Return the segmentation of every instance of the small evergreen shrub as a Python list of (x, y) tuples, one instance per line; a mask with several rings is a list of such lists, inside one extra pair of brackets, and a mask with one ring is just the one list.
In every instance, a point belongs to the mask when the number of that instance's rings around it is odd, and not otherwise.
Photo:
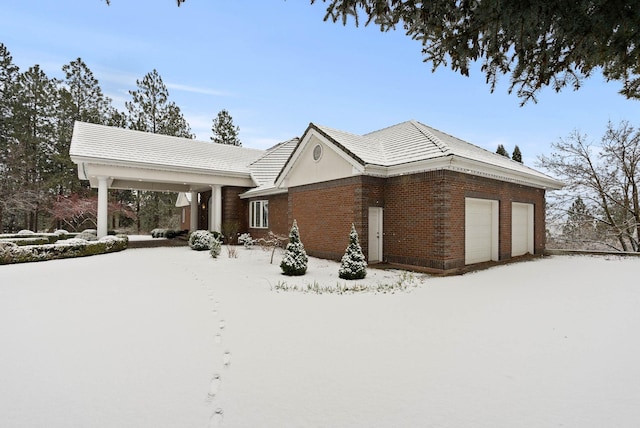
[(245, 249), (250, 249), (255, 243), (256, 242), (251, 236), (249, 233), (244, 233), (238, 236), (238, 243), (244, 245)]
[(16, 234), (20, 236), (33, 235), (36, 233), (30, 230), (21, 230)]
[(222, 242), (213, 236), (210, 242), (210, 254), (212, 258), (216, 258), (220, 255), (222, 246)]
[(194, 250), (199, 251), (210, 250), (212, 240), (216, 237), (206, 230), (196, 230), (190, 235), (189, 240), (189, 247)]
[(308, 258), (303, 244), (300, 239), (299, 232), (296, 220), (294, 220), (289, 236), (289, 242), (286, 247), (284, 256), (280, 266), (284, 274), (290, 276), (296, 276), (305, 275), (307, 268)]
[(367, 264), (359, 242), (358, 235), (353, 223), (352, 226), (349, 240), (349, 244), (341, 261), (341, 265), (339, 269), (339, 278), (350, 280), (357, 279), (363, 279), (366, 275), (366, 268)]

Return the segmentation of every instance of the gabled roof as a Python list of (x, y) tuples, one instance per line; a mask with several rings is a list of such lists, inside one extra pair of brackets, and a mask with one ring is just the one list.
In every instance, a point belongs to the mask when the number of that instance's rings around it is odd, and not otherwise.
[(563, 183), (522, 164), (469, 143), (416, 121), (411, 120), (363, 135), (358, 135), (318, 125), (311, 123), (303, 135), (298, 151), (294, 152), (276, 180), (279, 185), (295, 162), (295, 154), (302, 150), (301, 145), (307, 143), (309, 134), (321, 135), (325, 140), (350, 157), (363, 168), (363, 174), (389, 176), (439, 169), (447, 169), (540, 187), (554, 189), (562, 188)]
[(265, 185), (272, 184), (285, 163), (299, 142), (299, 139), (296, 137), (287, 141), (278, 144), (270, 148), (259, 158), (250, 164), (249, 168), (255, 180), (258, 185)]
[(142, 167), (182, 170), (186, 169), (220, 173), (251, 174), (248, 165), (264, 154), (262, 150), (253, 149), (176, 137), (80, 122), (75, 122), (70, 151), (70, 155), (74, 162), (105, 162)]
[(259, 186), (249, 190), (240, 196), (246, 198), (256, 196), (261, 196), (271, 194), (283, 193), (287, 191), (287, 188), (279, 189), (274, 184), (276, 178), (291, 155), (299, 143), (299, 138), (295, 137), (287, 141), (278, 144), (268, 149), (264, 155), (249, 165), (253, 179)]

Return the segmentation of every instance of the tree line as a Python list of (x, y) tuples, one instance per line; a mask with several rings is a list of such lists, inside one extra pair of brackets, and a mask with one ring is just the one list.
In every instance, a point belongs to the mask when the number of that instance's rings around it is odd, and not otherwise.
[[(25, 228), (33, 231), (60, 228), (71, 230), (95, 227), (97, 210), (97, 194), (84, 182), (79, 180), (76, 167), (69, 158), (69, 149), (75, 120), (186, 138), (195, 138), (179, 106), (171, 100), (166, 86), (157, 70), (153, 70), (136, 82), (136, 89), (129, 90), (130, 100), (126, 102), (124, 111), (118, 110), (109, 97), (104, 94), (97, 79), (80, 57), (62, 66), (63, 79), (49, 77), (37, 64), (22, 71), (14, 63), (7, 46), (0, 42), (0, 232), (14, 232)], [(110, 194), (109, 211), (113, 214), (112, 227), (134, 228), (139, 232), (163, 226), (176, 226), (175, 193), (112, 190)], [(238, 135), (239, 131), (228, 111), (222, 109), (213, 120), (211, 140), (218, 143), (241, 145)]]
[(553, 246), (567, 248), (640, 252), (640, 131), (625, 120), (618, 124), (608, 123), (606, 130), (598, 142), (577, 131), (551, 145), (551, 153), (538, 157), (538, 165), (544, 168), (565, 183), (566, 187), (548, 200), (548, 223), (551, 227), (548, 235)]

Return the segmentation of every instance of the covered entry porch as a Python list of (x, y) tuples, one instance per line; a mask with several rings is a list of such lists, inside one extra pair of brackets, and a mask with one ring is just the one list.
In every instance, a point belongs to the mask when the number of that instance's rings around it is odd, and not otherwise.
[(99, 237), (107, 235), (108, 225), (108, 196), (111, 189), (169, 192), (184, 192), (190, 194), (190, 230), (198, 227), (198, 194), (211, 191), (211, 201), (208, 216), (208, 230), (220, 230), (222, 221), (222, 187), (229, 186), (249, 188), (257, 186), (247, 166), (264, 153), (259, 150), (203, 142), (182, 138), (147, 133), (80, 122), (76, 122), (70, 149), (71, 160), (78, 166), (79, 179), (88, 180), (92, 188), (98, 188), (97, 232)]

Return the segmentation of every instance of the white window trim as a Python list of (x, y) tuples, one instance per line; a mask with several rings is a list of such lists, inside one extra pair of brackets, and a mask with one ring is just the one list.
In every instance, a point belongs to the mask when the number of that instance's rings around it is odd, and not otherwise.
[[(257, 229), (266, 229), (269, 227), (268, 222), (268, 200), (257, 200), (253, 201), (250, 201), (249, 214), (249, 224), (250, 228)], [(256, 214), (258, 214), (257, 219)]]

